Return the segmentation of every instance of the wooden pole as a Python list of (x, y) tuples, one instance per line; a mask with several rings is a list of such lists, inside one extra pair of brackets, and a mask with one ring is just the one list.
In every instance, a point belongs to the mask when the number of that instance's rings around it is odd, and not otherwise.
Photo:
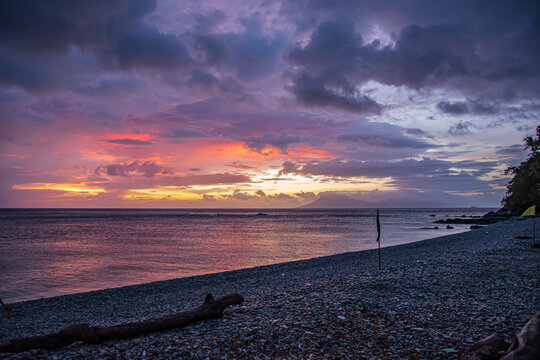
[(378, 269), (381, 270), (381, 255), (380, 244), (380, 240), (378, 243)]
[(381, 230), (380, 226), (379, 209), (377, 209), (377, 218), (376, 216), (377, 227), (378, 237), (377, 235), (378, 249), (378, 269), (381, 270), (381, 257), (380, 238), (380, 234)]

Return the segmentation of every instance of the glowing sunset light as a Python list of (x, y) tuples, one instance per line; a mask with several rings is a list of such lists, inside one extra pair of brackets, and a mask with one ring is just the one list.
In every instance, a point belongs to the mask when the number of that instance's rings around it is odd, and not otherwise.
[[(141, 207), (298, 207), (328, 196), (361, 200), (380, 206), (406, 207), (411, 203), (427, 207), (498, 206), (509, 178), (503, 170), (524, 160), (522, 139), (533, 133), (540, 117), (540, 63), (536, 47), (539, 6), (533, 2), (463, 1), (390, 2), (387, 6), (374, 6), (372, 2), (335, 2), (326, 7), (315, 1), (215, 1), (202, 6), (196, 1), (141, 0), (136, 2), (109, 1), (99, 6), (92, 2), (57, 3), (54, 18), (45, 17), (52, 5), (44, 2), (32, 7), (14, 1), (6, 10), (0, 34), (0, 64), (8, 70), (0, 73), (0, 207)], [(56, 23), (73, 30), (58, 33)]]
[(176, 187), (164, 186), (160, 187), (145, 189), (133, 189), (126, 193), (121, 196), (127, 200), (141, 198), (156, 200), (162, 199), (177, 200), (198, 200), (200, 197), (181, 189), (177, 189)]
[(96, 187), (91, 187), (91, 184), (83, 183), (32, 183), (28, 184), (17, 184), (13, 185), (13, 189), (18, 190), (51, 190), (67, 192), (74, 193), (83, 193), (91, 195), (95, 195), (106, 192), (106, 190), (102, 188)]
[(337, 158), (338, 156), (321, 149), (310, 148), (306, 147), (296, 147), (295, 149), (288, 151), (288, 155), (292, 158), (312, 158), (316, 159), (325, 158)]

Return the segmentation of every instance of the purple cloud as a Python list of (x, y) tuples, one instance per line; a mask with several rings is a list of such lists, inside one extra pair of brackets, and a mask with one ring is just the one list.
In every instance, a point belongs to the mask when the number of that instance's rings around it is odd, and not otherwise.
[(126, 177), (134, 175), (142, 175), (146, 177), (152, 177), (158, 174), (164, 175), (168, 175), (173, 174), (172, 169), (162, 166), (150, 161), (141, 162), (137, 161), (133, 161), (132, 163), (123, 163), (107, 165), (103, 165), (96, 168), (94, 172), (97, 176), (103, 174), (110, 176), (117, 176)]
[(149, 141), (140, 140), (136, 139), (125, 138), (123, 139), (113, 139), (103, 140), (109, 143), (124, 145), (132, 145), (137, 146), (141, 145), (143, 146), (152, 145), (153, 143)]

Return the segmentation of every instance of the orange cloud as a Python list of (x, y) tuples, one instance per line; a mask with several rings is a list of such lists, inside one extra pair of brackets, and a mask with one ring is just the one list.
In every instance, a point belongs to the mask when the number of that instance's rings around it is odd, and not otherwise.
[(118, 140), (127, 138), (137, 140), (143, 141), (147, 141), (151, 139), (152, 136), (148, 133), (127, 133), (123, 134), (115, 133), (110, 133), (103, 136), (103, 138), (107, 140)]
[(83, 158), (91, 160), (102, 161), (113, 162), (119, 159), (119, 157), (113, 155), (109, 155), (97, 150), (94, 151), (89, 149), (79, 149), (81, 150), (77, 150), (77, 152), (81, 153), (83, 157)]
[(72, 193), (76, 193), (96, 195), (107, 191), (104, 188), (93, 186), (93, 183), (81, 182), (79, 183), (40, 183), (18, 184), (13, 185), (11, 189), (18, 190), (53, 190), (67, 192)]
[(0, 156), (7, 157), (13, 157), (21, 159), (25, 159), (28, 157), (26, 156), (14, 154), (0, 154)]
[[(246, 146), (244, 142), (238, 141), (205, 140), (204, 140), (194, 144), (193, 155), (199, 159), (210, 159), (214, 161), (233, 161), (241, 159), (259, 160), (268, 160), (268, 157), (263, 154), (252, 150)], [(275, 154), (280, 154), (276, 150)]]
[(324, 150), (306, 147), (304, 146), (300, 146), (288, 151), (289, 155), (294, 158), (318, 158), (316, 159), (325, 158), (337, 158), (337, 156), (330, 153)]

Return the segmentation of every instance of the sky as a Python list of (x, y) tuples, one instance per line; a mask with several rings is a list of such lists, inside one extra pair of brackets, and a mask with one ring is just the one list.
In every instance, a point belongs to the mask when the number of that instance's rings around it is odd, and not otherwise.
[(536, 1), (466, 0), (312, 0), (280, 0), (175, 1), (171, 0), (0, 1), (0, 207), (177, 208), (273, 208), (302, 206), (322, 197), (362, 200), (379, 207), (499, 207), (509, 178), (503, 171), (524, 161), (523, 138), (534, 133), (540, 115), (540, 4)]

